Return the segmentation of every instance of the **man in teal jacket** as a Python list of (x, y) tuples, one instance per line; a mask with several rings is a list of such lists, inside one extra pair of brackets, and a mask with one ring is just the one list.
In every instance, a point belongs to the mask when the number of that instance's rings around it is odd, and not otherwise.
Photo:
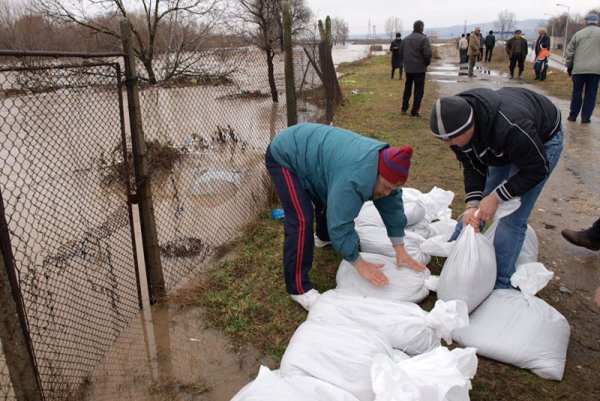
[[(339, 128), (317, 124), (300, 124), (286, 129), (277, 135), (267, 149), (265, 159), (268, 170), (284, 209), (284, 273), (287, 290), (295, 301), (308, 310), (319, 294), (312, 286), (308, 274), (311, 268), (315, 241), (319, 247), (331, 243), (344, 259), (350, 262), (364, 278), (376, 285), (386, 285), (389, 279), (379, 270), (383, 265), (369, 263), (359, 256), (359, 238), (354, 227), (354, 221), (365, 201), (373, 200), (386, 226), (388, 235), (396, 251), (396, 263), (420, 271), (426, 267), (412, 258), (403, 247), (404, 228), (407, 222), (403, 208), (401, 187), (408, 177), (412, 147), (391, 148), (388, 144)], [(316, 216), (316, 233), (313, 237), (313, 216)]]

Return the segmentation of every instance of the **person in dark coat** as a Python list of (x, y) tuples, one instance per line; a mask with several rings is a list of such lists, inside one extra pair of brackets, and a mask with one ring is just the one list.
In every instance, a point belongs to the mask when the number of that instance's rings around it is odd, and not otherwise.
[(534, 48), (536, 59), (542, 47), (549, 50), (550, 50), (550, 45), (551, 43), (550, 38), (547, 34), (547, 31), (545, 27), (540, 27), (538, 31), (539, 36), (538, 37)]
[(410, 114), (413, 117), (420, 117), (419, 110), (424, 93), (425, 79), (427, 68), (431, 61), (432, 53), (430, 44), (427, 36), (423, 34), (424, 24), (422, 21), (418, 20), (413, 23), (413, 32), (404, 39), (401, 44), (401, 52), (406, 74), (406, 78), (401, 109), (402, 113), (407, 113), (414, 82), (414, 95), (412, 108)]
[(477, 59), (477, 61), (482, 61), (484, 53), (484, 40), (482, 39), (482, 35), (483, 34), (479, 33), (479, 53)]
[(484, 61), (487, 62), (491, 62), (491, 61), (493, 50), (495, 46), (495, 37), (492, 30), (490, 30), (484, 41), (486, 50), (485, 51), (485, 57)]
[(394, 74), (396, 69), (399, 69), (399, 80), (403, 79), (402, 78), (403, 66), (402, 58), (402, 54), (400, 52), (401, 41), (402, 42), (400, 33), (396, 33), (395, 38), (391, 43), (390, 48), (392, 55), (391, 63), (392, 67), (391, 75), (391, 79), (394, 79)]
[(529, 217), (546, 182), (559, 160), (563, 147), (563, 133), (560, 110), (547, 97), (525, 88), (508, 87), (497, 90), (482, 88), (468, 90), (453, 96), (440, 98), (435, 103), (431, 112), (430, 125), (433, 134), (451, 148), (462, 165), (466, 198), (466, 210), (451, 239), (456, 239), (464, 224), (470, 224), (479, 232), (483, 222), (492, 220), (500, 203), (520, 196), (520, 206), (516, 211), (500, 220), (494, 238), (497, 272), (496, 288), (511, 288), (510, 279), (516, 268), (516, 263), (524, 241)]
[(517, 64), (518, 64), (518, 79), (522, 79), (522, 73), (524, 69), (524, 62), (528, 52), (528, 45), (526, 40), (522, 36), (522, 30), (516, 30), (515, 35), (508, 40), (506, 44), (506, 51), (510, 59), (509, 69), (510, 73), (510, 79), (514, 79), (514, 71)]

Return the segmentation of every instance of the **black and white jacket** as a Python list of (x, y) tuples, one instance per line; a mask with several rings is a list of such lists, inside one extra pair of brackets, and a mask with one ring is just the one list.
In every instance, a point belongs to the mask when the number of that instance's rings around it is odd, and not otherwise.
[(495, 91), (490, 89), (474, 89), (459, 93), (473, 108), (475, 121), (475, 133), (470, 143), (464, 149), (452, 145), (452, 149), (463, 166), (466, 197), (466, 203), (476, 204), (483, 198), (488, 166), (497, 166), (514, 165), (519, 169), (517, 173), (496, 189), (496, 194), (501, 200), (505, 201), (524, 194), (544, 180), (549, 173), (549, 164), (543, 144), (552, 138), (561, 128), (561, 115), (559, 109), (547, 98), (528, 89), (516, 88), (503, 88)]

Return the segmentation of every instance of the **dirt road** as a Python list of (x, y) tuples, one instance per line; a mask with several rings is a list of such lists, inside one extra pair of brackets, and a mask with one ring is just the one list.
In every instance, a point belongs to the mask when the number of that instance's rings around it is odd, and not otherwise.
[[(530, 220), (539, 238), (539, 260), (555, 273), (553, 281), (539, 295), (562, 313), (570, 323), (572, 331), (564, 382), (559, 385), (564, 395), (556, 394), (548, 399), (600, 399), (600, 316), (593, 302), (594, 291), (600, 284), (600, 253), (573, 246), (563, 239), (559, 231), (564, 228), (581, 229), (589, 227), (600, 215), (600, 111), (597, 107), (590, 125), (566, 121), (570, 101), (549, 96), (562, 111), (565, 136), (565, 147), (559, 163), (541, 194)], [(543, 83), (528, 85), (508, 78), (508, 65), (504, 72), (488, 70), (483, 62), (475, 69), (476, 77), (469, 79), (459, 67), (455, 48), (451, 46), (442, 46), (439, 52), (441, 58), (429, 68), (428, 80), (434, 80), (438, 86), (438, 96), (448, 96), (468, 89), (480, 87), (495, 89), (506, 86), (521, 86), (546, 94), (543, 90)]]

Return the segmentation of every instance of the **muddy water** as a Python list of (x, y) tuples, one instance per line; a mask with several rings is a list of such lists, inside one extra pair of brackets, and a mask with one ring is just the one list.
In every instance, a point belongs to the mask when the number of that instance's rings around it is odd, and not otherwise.
[[(596, 108), (590, 125), (566, 121), (570, 102), (545, 94), (561, 109), (565, 136), (564, 149), (560, 160), (539, 198), (529, 221), (539, 238), (539, 260), (555, 273), (553, 281), (539, 295), (566, 316), (571, 326), (571, 336), (564, 379), (558, 392), (552, 399), (562, 398), (564, 394), (573, 394), (576, 399), (600, 399), (600, 376), (597, 369), (600, 364), (600, 346), (599, 315), (593, 301), (594, 291), (600, 284), (600, 253), (573, 246), (563, 239), (560, 233), (561, 229), (568, 228), (579, 230), (590, 227), (600, 216), (600, 110)], [(520, 81), (507, 79), (506, 71), (485, 74), (486, 68), (484, 63), (476, 68), (474, 78), (460, 77), (445, 83), (438, 80), (438, 94), (444, 96), (452, 95), (464, 90), (478, 87), (497, 88), (507, 86), (526, 87), (544, 94), (543, 84), (528, 85)], [(442, 59), (438, 65), (432, 65), (430, 79), (437, 79), (436, 68), (446, 71), (452, 67), (452, 60), (456, 60), (456, 48), (446, 48), (440, 52)]]

